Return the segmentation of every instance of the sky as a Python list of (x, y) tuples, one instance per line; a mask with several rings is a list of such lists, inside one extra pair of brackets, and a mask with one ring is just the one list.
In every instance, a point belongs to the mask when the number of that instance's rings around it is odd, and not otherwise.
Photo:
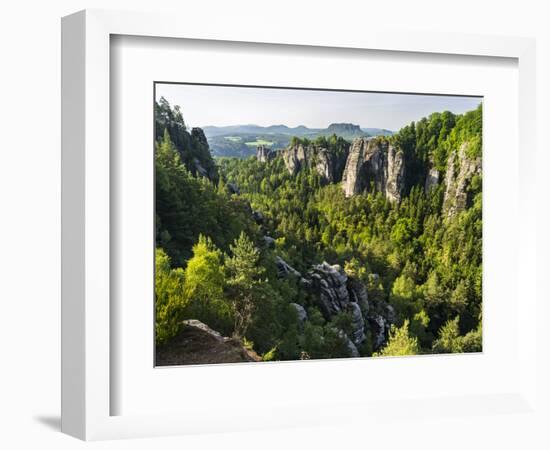
[(230, 86), (208, 86), (177, 84), (156, 84), (157, 101), (163, 95), (172, 106), (177, 105), (181, 107), (184, 120), (189, 127), (219, 126), (253, 124), (264, 126), (284, 124), (290, 127), (301, 125), (311, 128), (325, 128), (332, 123), (352, 123), (365, 128), (383, 128), (395, 131), (434, 112), (450, 111), (459, 114), (476, 108), (482, 99), (478, 97), (356, 92), (236, 87)]

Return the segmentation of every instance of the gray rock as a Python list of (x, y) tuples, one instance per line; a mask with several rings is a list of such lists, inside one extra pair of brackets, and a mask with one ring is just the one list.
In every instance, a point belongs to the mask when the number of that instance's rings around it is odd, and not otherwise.
[(230, 194), (233, 194), (240, 195), (240, 190), (236, 184), (231, 182), (226, 184), (226, 186)]
[(346, 310), (350, 302), (350, 298), (347, 286), (348, 277), (339, 265), (332, 266), (326, 262), (321, 263), (323, 264), (315, 265), (304, 277), (307, 281), (305, 285), (319, 308), (325, 319), (330, 321), (334, 315)]
[(350, 300), (358, 304), (364, 316), (368, 314), (369, 310), (368, 293), (366, 286), (358, 280), (349, 277), (348, 282), (348, 289), (350, 296)]
[(209, 145), (206, 137), (203, 130), (200, 128), (196, 127), (191, 129), (191, 136), (200, 144), (209, 148)]
[(380, 349), (386, 343), (388, 327), (386, 319), (380, 315), (376, 315), (369, 319), (373, 336), (373, 346), (375, 350)]
[(277, 154), (268, 147), (261, 145), (257, 147), (256, 152), (256, 156), (258, 161), (264, 163), (265, 163), (273, 159), (276, 155)]
[(378, 138), (358, 138), (353, 141), (343, 174), (343, 187), (346, 198), (363, 192), (373, 184), (376, 191), (381, 192), (391, 201), (400, 201), (404, 185), (404, 174), (405, 170), (403, 152), (389, 143), (386, 139)]
[(264, 236), (263, 239), (265, 245), (269, 248), (274, 248), (275, 246), (275, 239), (269, 236)]
[(298, 318), (299, 321), (302, 326), (308, 320), (308, 316), (306, 311), (303, 306), (300, 305), (296, 303), (290, 303), (290, 304), (296, 311)]
[(434, 167), (432, 167), (428, 172), (427, 176), (426, 177), (424, 189), (426, 193), (429, 192), (437, 186), (439, 182), (439, 177), (440, 175), (438, 170)]
[(312, 145), (305, 146), (299, 143), (298, 145), (290, 146), (280, 152), (287, 169), (291, 175), (295, 175), (301, 170), (308, 168), (312, 168), (316, 170), (326, 182), (332, 183), (341, 181), (348, 151), (348, 148), (339, 153), (331, 151), (323, 147)]
[(338, 330), (338, 334), (340, 338), (344, 341), (348, 349), (350, 354), (349, 356), (355, 358), (360, 357), (359, 351), (358, 350), (356, 346), (352, 341), (343, 331), (344, 330)]
[(197, 174), (203, 177), (208, 177), (209, 175), (208, 171), (204, 168), (198, 158), (194, 158), (193, 161), (195, 168)]
[(260, 225), (264, 223), (265, 218), (263, 214), (259, 211), (254, 210), (252, 213), (252, 216), (255, 222)]
[(277, 255), (275, 262), (276, 265), (278, 270), (278, 277), (281, 278), (285, 278), (291, 275), (298, 277), (301, 277), (301, 273), (296, 270), (280, 257), (278, 256)]
[(458, 151), (452, 151), (447, 162), (447, 168), (445, 176), (445, 191), (443, 203), (443, 208), (447, 217), (451, 217), (465, 209), (467, 205), (468, 195), (468, 187), (473, 176), (481, 173), (481, 158), (471, 159), (466, 155), (466, 150), (469, 142), (465, 142), (461, 146)]
[(359, 345), (363, 343), (366, 339), (365, 330), (365, 324), (362, 312), (360, 307), (356, 302), (351, 302), (348, 306), (348, 310), (351, 314), (353, 331), (350, 337), (355, 345)]
[(224, 337), (218, 332), (212, 329), (202, 322), (198, 320), (194, 319), (190, 319), (188, 320), (183, 320), (182, 322), (185, 327), (189, 327), (201, 330), (201, 331), (206, 333), (217, 341), (222, 342), (224, 341)]
[(374, 349), (377, 350), (386, 344), (390, 326), (395, 320), (395, 313), (392, 307), (384, 300), (369, 300), (366, 286), (360, 281), (352, 277), (348, 277), (344, 270), (338, 265), (332, 265), (325, 262), (313, 266), (300, 280), (300, 284), (307, 293), (309, 303), (317, 306), (326, 321), (331, 322), (335, 316), (343, 312), (350, 314), (352, 328), (348, 337), (354, 346), (358, 346), (366, 341), (368, 331), (372, 336)]

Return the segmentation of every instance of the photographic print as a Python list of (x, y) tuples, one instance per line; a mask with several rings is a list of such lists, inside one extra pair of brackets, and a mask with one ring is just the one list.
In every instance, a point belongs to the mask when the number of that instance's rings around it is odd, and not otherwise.
[(162, 366), (482, 352), (482, 97), (173, 83), (156, 83), (154, 96), (155, 244), (155, 366)]

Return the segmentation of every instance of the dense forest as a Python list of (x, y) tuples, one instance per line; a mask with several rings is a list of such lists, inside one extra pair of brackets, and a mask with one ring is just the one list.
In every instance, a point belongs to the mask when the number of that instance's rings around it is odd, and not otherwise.
[(157, 364), (179, 364), (369, 356), (387, 356), (482, 351), (482, 181), (481, 166), (482, 106), (462, 115), (438, 111), (388, 136), (362, 137), (349, 141), (335, 135), (313, 138), (293, 137), (287, 148), (276, 152), (259, 147), (257, 157), (212, 159), (204, 133), (198, 127), (188, 131), (179, 108), (162, 99), (156, 104), (156, 262), (155, 267)]

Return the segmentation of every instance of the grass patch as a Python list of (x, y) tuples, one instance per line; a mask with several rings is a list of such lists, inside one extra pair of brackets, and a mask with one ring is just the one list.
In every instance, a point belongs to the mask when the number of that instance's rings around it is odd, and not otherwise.
[(261, 139), (258, 139), (258, 140), (251, 142), (246, 142), (245, 144), (248, 146), (260, 146), (258, 145), (270, 146), (274, 144), (274, 142), (269, 141)]

